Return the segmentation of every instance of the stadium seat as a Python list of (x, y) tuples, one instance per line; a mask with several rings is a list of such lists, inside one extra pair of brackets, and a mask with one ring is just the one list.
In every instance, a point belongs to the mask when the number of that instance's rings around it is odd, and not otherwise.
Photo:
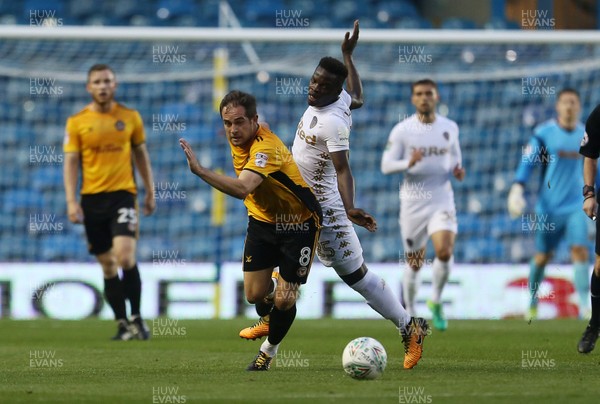
[(418, 17), (412, 17), (406, 16), (397, 20), (394, 24), (394, 28), (401, 29), (429, 29), (433, 28), (432, 23), (428, 20)]
[(469, 262), (478, 262), (482, 263), (501, 262), (505, 259), (505, 247), (499, 239), (491, 238), (478, 238), (476, 239), (470, 239), (464, 244), (468, 244), (469, 248), (465, 250), (465, 260)]
[(43, 19), (47, 16), (52, 17), (56, 19), (61, 18), (66, 18), (64, 3), (62, 0), (26, 0), (23, 4), (23, 19), (29, 24), (32, 18), (36, 21), (34, 25), (37, 25), (39, 20)]
[(0, 15), (15, 15), (21, 12), (22, 11), (19, 3), (14, 1), (8, 0), (0, 0)]
[(50, 262), (70, 260), (77, 256), (81, 256), (82, 254), (87, 254), (85, 236), (68, 233), (60, 233), (58, 234), (46, 234), (42, 236), (40, 241), (41, 247), (40, 259), (45, 262)]
[(75, 18), (81, 20), (89, 18), (97, 14), (98, 8), (96, 3), (92, 0), (71, 0), (69, 3), (68, 8), (70, 15)]
[(62, 191), (63, 187), (63, 173), (62, 164), (60, 165), (45, 166), (32, 170), (31, 176), (33, 189), (40, 192), (51, 191)]
[(503, 30), (510, 30), (521, 29), (520, 24), (514, 21), (503, 19), (493, 18), (484, 24), (484, 29)]
[[(278, 10), (284, 10), (288, 11), (290, 9), (285, 6), (281, 0), (255, 0), (255, 1), (246, 3), (245, 12), (244, 14), (246, 19), (249, 21), (254, 21), (260, 18), (266, 18), (272, 20), (272, 25), (270, 26), (275, 26), (276, 12)], [(239, 10), (234, 9), (235, 13)]]
[(368, 8), (364, 1), (338, 0), (331, 3), (331, 8), (336, 12), (332, 14), (332, 18), (336, 26), (341, 27), (346, 27), (351, 28), (354, 20), (359, 16), (363, 19), (364, 12)]
[(33, 190), (25, 189), (8, 190), (2, 195), (3, 203), (2, 205), (4, 213), (10, 215), (19, 211), (27, 213), (31, 211), (44, 209), (44, 199), (39, 197), (39, 193)]
[(151, 1), (147, 1), (142, 3), (138, 3), (133, 0), (120, 0), (115, 2), (112, 12), (113, 16), (123, 19), (129, 19), (136, 15), (153, 16), (155, 8)]
[(477, 29), (477, 24), (473, 21), (467, 19), (455, 18), (449, 18), (444, 20), (440, 28), (445, 29)]
[(157, 5), (157, 10), (164, 9), (168, 10), (168, 18), (170, 19), (182, 16), (189, 15), (193, 14), (195, 8), (193, 3), (189, 1), (181, 0), (160, 0)]
[(388, 2), (381, 2), (377, 10), (378, 13), (384, 12), (388, 13), (389, 17), (392, 21), (396, 21), (405, 18), (420, 19), (420, 15), (417, 9), (413, 3), (409, 1), (403, 0), (402, 1)]
[(178, 258), (182, 258), (177, 253), (177, 246), (173, 243), (171, 239), (164, 237), (160, 237), (141, 234), (138, 243), (138, 260), (141, 262), (147, 262), (152, 263), (157, 257), (161, 257), (161, 253), (166, 255), (162, 256), (169, 256), (164, 253), (167, 251), (172, 251), (172, 254), (177, 254)]

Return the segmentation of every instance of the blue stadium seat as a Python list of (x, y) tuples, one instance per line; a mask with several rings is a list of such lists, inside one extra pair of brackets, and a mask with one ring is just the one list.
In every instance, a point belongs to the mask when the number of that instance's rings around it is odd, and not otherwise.
[(463, 213), (459, 212), (457, 215), (458, 230), (459, 234), (464, 235), (473, 235), (480, 234), (483, 226), (483, 223), (479, 215), (472, 213)]
[(464, 252), (466, 262), (479, 262), (483, 263), (498, 262), (503, 262), (507, 261), (505, 246), (498, 239), (492, 238), (478, 238), (474, 239), (462, 240), (463, 244), (468, 245)]
[(193, 236), (188, 236), (180, 237), (177, 243), (177, 247), (180, 252), (181, 256), (185, 258), (188, 262), (193, 261), (199, 261), (214, 260), (216, 244), (212, 238), (208, 237), (199, 238), (199, 237), (195, 235)]
[(68, 7), (69, 12), (71, 16), (77, 19), (81, 20), (86, 19), (98, 14), (98, 7), (95, 1), (91, 0), (70, 0)]
[(72, 260), (73, 258), (87, 253), (87, 242), (84, 235), (83, 238), (81, 235), (64, 232), (63, 233), (53, 234), (46, 234), (42, 236), (40, 241), (41, 249), (40, 259), (45, 262)]
[[(199, 26), (218, 26), (219, 22), (219, 4), (220, 0), (203, 0), (200, 4), (196, 5), (193, 10), (195, 16), (199, 22)], [(234, 12), (237, 13), (235, 5), (235, 2), (228, 3), (234, 8)]]
[(378, 8), (378, 12), (387, 12), (391, 20), (395, 21), (405, 18), (420, 19), (420, 13), (412, 2), (403, 0), (404, 1), (386, 2), (381, 2)]
[(149, 1), (141, 3), (139, 3), (133, 0), (120, 0), (115, 2), (113, 6), (112, 11), (113, 16), (123, 19), (129, 19), (135, 15), (139, 15), (152, 16), (155, 9), (153, 4)]
[(428, 20), (418, 17), (403, 17), (394, 24), (394, 28), (401, 29), (429, 29), (433, 28), (432, 23)]
[(5, 234), (2, 239), (2, 243), (0, 243), (0, 255), (3, 261), (15, 261), (19, 262), (36, 261), (41, 261), (41, 258), (37, 255), (38, 243), (32, 243), (31, 239), (25, 236), (15, 234), (22, 232), (21, 228), (17, 229), (12, 229), (12, 231)]
[(63, 189), (63, 170), (62, 165), (57, 165), (45, 166), (32, 170), (31, 176), (33, 189), (40, 192), (51, 191), (58, 191)]
[(330, 18), (323, 16), (320, 15), (315, 17), (310, 20), (310, 27), (313, 28), (333, 28), (334, 24)]
[(512, 30), (521, 28), (518, 22), (507, 20), (504, 18), (493, 18), (484, 24), (484, 29), (501, 30)]
[[(254, 21), (260, 18), (266, 18), (273, 22), (271, 26), (275, 27), (276, 11), (281, 10), (290, 10), (284, 4), (282, 0), (255, 0), (255, 1), (246, 3), (245, 12), (244, 14), (246, 19), (249, 21)], [(237, 13), (236, 9), (233, 10)]]
[[(177, 259), (184, 258), (179, 256), (177, 247), (170, 238), (162, 236), (162, 237), (140, 234), (137, 251), (138, 251), (138, 260), (142, 262), (148, 262), (152, 263), (154, 259), (158, 259), (171, 256), (172, 257), (177, 257)], [(172, 252), (173, 255), (167, 255), (166, 251)]]
[(491, 225), (491, 235), (499, 239), (503, 237), (509, 238), (510, 237), (517, 236), (523, 233), (523, 230), (521, 226), (521, 219), (511, 219), (507, 212), (502, 212), (504, 213), (497, 214), (491, 217), (490, 221)]
[(194, 14), (195, 9), (193, 2), (182, 0), (160, 0), (157, 5), (157, 9), (163, 8), (168, 10), (169, 19), (182, 16)]
[(30, 131), (26, 131), (21, 128), (18, 124), (13, 124), (7, 123), (3, 125), (2, 136), (0, 136), (0, 144), (3, 148), (7, 147), (16, 148), (17, 144), (23, 142), (23, 135), (26, 134), (27, 139), (25, 142), (29, 143), (33, 136)]
[(26, 0), (23, 4), (23, 19), (29, 24), (32, 17), (36, 21), (35, 26), (40, 19), (44, 19), (45, 17), (62, 18), (66, 18), (64, 3), (62, 0)]
[(350, 31), (354, 20), (360, 17), (362, 21), (364, 15), (366, 17), (368, 6), (365, 1), (338, 0), (331, 3), (331, 9), (336, 11), (332, 15), (332, 19), (334, 20), (334, 24), (339, 27), (347, 27)]
[(160, 117), (156, 119), (167, 121), (162, 123), (168, 123), (172, 118), (174, 123), (186, 123), (188, 125), (194, 122), (198, 122), (203, 112), (199, 106), (194, 104), (177, 102), (178, 103), (166, 103), (160, 107)]
[(21, 12), (21, 8), (18, 2), (13, 1), (9, 0), (0, 0), (0, 15), (4, 15), (8, 14), (15, 15)]
[(30, 211), (43, 209), (45, 206), (44, 200), (40, 196), (37, 191), (29, 189), (13, 189), (5, 192), (2, 196), (3, 201), (2, 205), (4, 213), (9, 215), (18, 212), (24, 212), (29, 213)]
[(477, 25), (474, 21), (466, 19), (456, 18), (449, 18), (444, 20), (440, 28), (445, 29), (476, 29)]

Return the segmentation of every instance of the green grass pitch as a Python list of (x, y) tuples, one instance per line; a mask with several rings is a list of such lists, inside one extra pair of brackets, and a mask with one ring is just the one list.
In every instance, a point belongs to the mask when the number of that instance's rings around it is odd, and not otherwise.
[[(258, 351), (260, 341), (244, 341), (236, 335), (240, 328), (251, 323), (249, 319), (186, 321), (169, 322), (163, 318), (161, 323), (147, 322), (155, 335), (151, 341), (116, 342), (108, 340), (115, 330), (115, 323), (96, 320), (70, 321), (22, 321), (0, 320), (0, 403), (42, 403), (75, 402), (98, 403), (168, 403), (230, 402), (249, 403), (301, 402), (384, 403), (588, 403), (597, 402), (600, 367), (600, 348), (588, 355), (577, 354), (576, 346), (586, 322), (573, 320), (535, 321), (530, 324), (517, 320), (477, 321), (450, 321), (447, 332), (434, 332), (426, 338), (423, 359), (413, 370), (402, 370), (403, 349), (400, 339), (389, 322), (373, 320), (297, 320), (280, 348), (279, 360), (273, 362), (270, 372), (245, 372), (245, 367)], [(382, 378), (371, 381), (357, 381), (346, 376), (341, 367), (341, 353), (347, 342), (358, 336), (370, 336), (379, 340), (387, 350), (388, 364)]]

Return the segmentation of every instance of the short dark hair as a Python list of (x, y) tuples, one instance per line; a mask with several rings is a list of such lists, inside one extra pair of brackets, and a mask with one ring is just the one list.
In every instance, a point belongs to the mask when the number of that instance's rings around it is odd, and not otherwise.
[(256, 101), (255, 97), (248, 93), (243, 92), (238, 90), (233, 90), (228, 93), (221, 101), (219, 108), (220, 115), (222, 119), (222, 111), (224, 107), (228, 105), (237, 106), (241, 106), (245, 108), (246, 117), (251, 119), (257, 115), (256, 105)]
[(108, 65), (106, 64), (95, 64), (89, 68), (87, 75), (87, 79), (89, 82), (90, 77), (92, 72), (97, 71), (101, 71), (108, 70), (111, 72), (116, 76), (113, 69)]
[(425, 79), (423, 79), (413, 82), (411, 86), (411, 94), (414, 93), (414, 88), (419, 85), (429, 85), (433, 87), (437, 90), (437, 86), (436, 82), (431, 79), (427, 78)]
[(328, 72), (338, 77), (339, 81), (343, 84), (344, 80), (348, 77), (348, 71), (346, 67), (342, 62), (337, 59), (332, 57), (327, 56), (322, 58), (319, 62), (318, 66), (321, 67)]
[(577, 90), (569, 87), (561, 89), (557, 95), (557, 100), (564, 94), (573, 94), (579, 99), (580, 99), (580, 95), (578, 91)]

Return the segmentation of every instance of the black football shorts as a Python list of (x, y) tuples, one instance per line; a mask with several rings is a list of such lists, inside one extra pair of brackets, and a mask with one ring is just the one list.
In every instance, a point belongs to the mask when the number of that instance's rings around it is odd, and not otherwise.
[(91, 254), (96, 255), (104, 253), (108, 251), (112, 248), (112, 239), (116, 236), (129, 236), (137, 238), (138, 234), (138, 213), (137, 208), (136, 195), (126, 191), (117, 191), (104, 193), (82, 195), (81, 200), (81, 204), (84, 216), (84, 225), (88, 242), (88, 249)]
[(319, 234), (319, 230), (312, 217), (305, 222), (292, 225), (284, 226), (262, 222), (250, 217), (244, 248), (243, 271), (256, 271), (279, 266), (279, 274), (286, 282), (302, 284), (306, 283), (312, 263)]

